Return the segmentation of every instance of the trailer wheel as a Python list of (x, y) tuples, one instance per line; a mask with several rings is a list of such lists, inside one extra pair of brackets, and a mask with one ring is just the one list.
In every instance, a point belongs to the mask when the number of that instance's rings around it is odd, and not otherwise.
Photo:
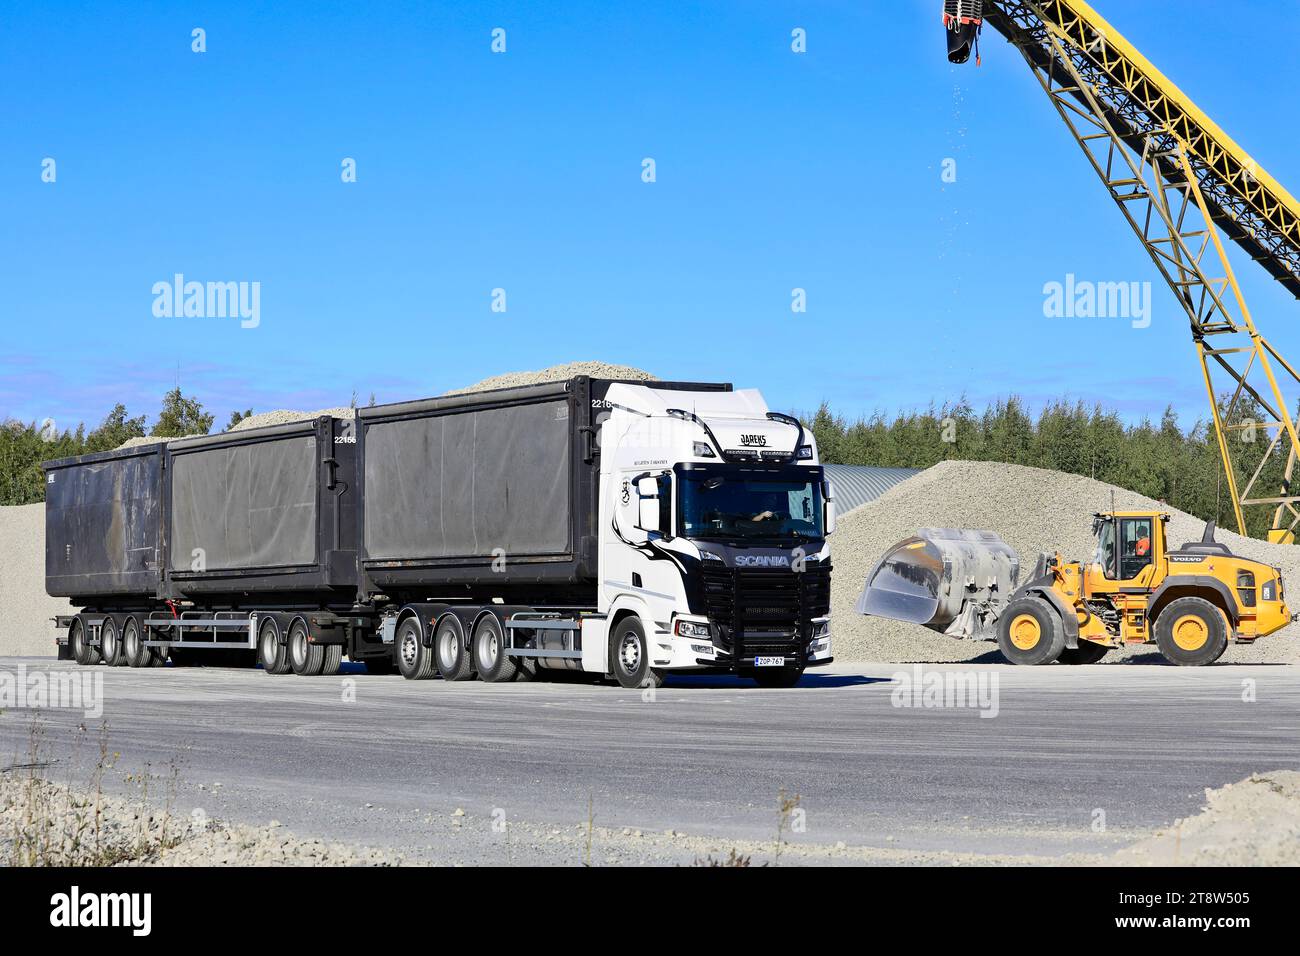
[(434, 641), (438, 670), (445, 681), (462, 681), (472, 679), (474, 675), (473, 663), (467, 647), (460, 622), (453, 615), (445, 615), (439, 622), (435, 631)]
[(88, 643), (85, 634), (85, 628), (81, 619), (77, 617), (72, 620), (69, 631), (69, 645), (72, 652), (73, 658), (78, 665), (87, 666), (99, 663), (101, 659), (99, 649)]
[(259, 630), (258, 649), (258, 660), (266, 673), (274, 675), (286, 674), (292, 671), (286, 646), (281, 643), (279, 626), (274, 619), (269, 617), (263, 621)]
[(301, 676), (321, 676), (325, 663), (325, 646), (312, 643), (308, 640), (309, 634), (307, 625), (300, 619), (294, 621), (290, 628), (288, 639), (289, 656), (293, 672)]
[(482, 616), (475, 627), (473, 638), (474, 663), (480, 679), (489, 682), (506, 682), (513, 681), (519, 672), (516, 662), (505, 653), (504, 630), (499, 619), (491, 613)]
[(1080, 637), (1077, 648), (1065, 648), (1058, 659), (1061, 663), (1069, 665), (1082, 665), (1098, 663), (1103, 659), (1110, 649), (1106, 646)]
[(104, 662), (108, 666), (125, 666), (126, 660), (116, 621), (110, 616), (106, 616), (101, 626), (101, 652)]
[(622, 687), (630, 689), (642, 688), (647, 686), (660, 687), (664, 681), (664, 675), (650, 666), (649, 650), (643, 626), (636, 615), (630, 615), (620, 620), (610, 637), (609, 652), (610, 666), (615, 678)]
[(1059, 658), (1065, 647), (1064, 630), (1060, 615), (1044, 600), (1034, 595), (1013, 602), (1006, 607), (998, 622), (998, 646), (1004, 657), (1010, 663), (1021, 665), (1038, 665), (1051, 663)]
[(135, 617), (128, 617), (123, 625), (121, 635), (122, 655), (127, 666), (134, 668), (150, 667), (153, 656), (153, 650), (147, 647), (142, 640), (139, 623)]
[(419, 617), (411, 616), (406, 619), (399, 628), (396, 636), (397, 666), (403, 677), (409, 680), (430, 680), (435, 674), (435, 656), (432, 648), (425, 647), (422, 640), (424, 628)]
[(1171, 663), (1182, 666), (1203, 666), (1214, 662), (1222, 655), (1227, 645), (1227, 624), (1221, 611), (1207, 600), (1189, 596), (1176, 599), (1162, 609), (1154, 625), (1157, 646), (1164, 657)]

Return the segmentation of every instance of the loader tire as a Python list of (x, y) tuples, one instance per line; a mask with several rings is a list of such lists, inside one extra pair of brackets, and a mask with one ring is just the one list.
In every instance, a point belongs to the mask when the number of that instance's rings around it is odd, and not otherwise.
[(1215, 662), (1227, 647), (1228, 625), (1221, 611), (1205, 599), (1189, 596), (1176, 599), (1163, 608), (1154, 625), (1157, 646), (1162, 654), (1170, 663), (1181, 666), (1202, 666)]
[(1063, 622), (1055, 609), (1042, 598), (1032, 596), (1012, 602), (999, 618), (997, 643), (1002, 654), (1009, 663), (1020, 665), (1039, 665), (1052, 663), (1060, 657), (1065, 648), (1065, 643)]
[(1093, 664), (1100, 662), (1111, 649), (1107, 646), (1084, 639), (1080, 639), (1077, 648), (1065, 648), (1058, 659), (1060, 663), (1070, 665)]

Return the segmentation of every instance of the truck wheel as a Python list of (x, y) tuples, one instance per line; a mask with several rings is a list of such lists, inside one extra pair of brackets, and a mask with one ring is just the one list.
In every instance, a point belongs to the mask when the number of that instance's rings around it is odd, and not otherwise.
[(306, 625), (302, 620), (297, 620), (291, 625), (288, 638), (288, 647), (291, 666), (295, 674), (302, 676), (321, 676), (325, 663), (325, 646), (311, 643), (308, 639), (309, 633)]
[(267, 674), (280, 675), (291, 672), (292, 668), (286, 646), (281, 643), (279, 626), (274, 619), (268, 618), (263, 621), (259, 630), (258, 649), (258, 660)]
[(410, 680), (430, 680), (435, 674), (435, 659), (433, 649), (423, 646), (423, 625), (417, 617), (407, 617), (396, 634), (397, 664), (398, 668), (403, 677)]
[(438, 670), (445, 681), (462, 681), (472, 679), (474, 675), (472, 660), (467, 648), (460, 622), (453, 615), (445, 615), (435, 629), (434, 642)]
[(1010, 663), (1020, 665), (1038, 665), (1050, 663), (1058, 659), (1065, 648), (1063, 625), (1059, 615), (1045, 600), (1037, 597), (1027, 597), (1013, 602), (1005, 609), (998, 622), (998, 646), (1005, 659)]
[(321, 674), (327, 676), (332, 676), (337, 675), (340, 671), (344, 648), (341, 644), (324, 645), (324, 662)]
[(622, 687), (632, 689), (649, 686), (658, 687), (663, 684), (664, 675), (650, 666), (649, 651), (644, 629), (638, 617), (629, 614), (619, 622), (610, 638), (609, 651), (610, 666), (615, 678)]
[(78, 665), (87, 666), (97, 664), (101, 659), (99, 649), (89, 644), (86, 638), (84, 625), (80, 618), (74, 618), (71, 623), (69, 631), (69, 644), (74, 660)]
[(1222, 612), (1210, 602), (1198, 597), (1189, 597), (1175, 599), (1161, 611), (1155, 623), (1156, 643), (1161, 653), (1170, 663), (1183, 666), (1200, 666), (1212, 663), (1224, 652), (1227, 644), (1227, 624)]
[(801, 666), (760, 669), (755, 670), (752, 676), (759, 686), (763, 688), (788, 688), (796, 686), (803, 674), (805, 668)]
[(1086, 639), (1080, 638), (1077, 648), (1065, 648), (1058, 659), (1061, 663), (1069, 665), (1094, 664), (1102, 660), (1111, 648)]
[(474, 664), (480, 679), (489, 682), (509, 682), (516, 678), (518, 671), (515, 661), (504, 652), (505, 642), (503, 628), (498, 618), (493, 614), (487, 614), (480, 619), (475, 628), (473, 638)]
[(111, 617), (105, 617), (101, 626), (101, 652), (104, 662), (108, 666), (124, 666), (126, 661), (116, 621)]
[(122, 655), (127, 666), (134, 668), (141, 668), (150, 666), (153, 655), (152, 649), (145, 646), (141, 637), (139, 623), (135, 617), (128, 617), (123, 625), (121, 635)]

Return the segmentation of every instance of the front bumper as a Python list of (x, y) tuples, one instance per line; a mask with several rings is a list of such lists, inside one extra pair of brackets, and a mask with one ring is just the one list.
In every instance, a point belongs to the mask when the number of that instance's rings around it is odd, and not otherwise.
[(664, 669), (693, 669), (704, 668), (737, 671), (751, 671), (757, 669), (757, 658), (783, 657), (787, 666), (820, 667), (833, 661), (832, 637), (828, 618), (819, 618), (810, 623), (816, 637), (805, 646), (788, 639), (765, 638), (761, 635), (751, 635), (740, 643), (739, 653), (723, 641), (716, 626), (711, 628), (712, 636), (706, 640), (703, 636), (688, 637), (676, 634), (677, 620), (682, 619), (708, 624), (705, 618), (693, 617), (674, 618), (671, 632), (657, 634), (654, 666)]

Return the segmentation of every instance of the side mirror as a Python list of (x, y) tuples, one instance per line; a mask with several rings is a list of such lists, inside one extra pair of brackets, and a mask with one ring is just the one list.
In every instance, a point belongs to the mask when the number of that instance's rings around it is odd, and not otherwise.
[(634, 483), (638, 499), (637, 518), (637, 527), (649, 535), (667, 539), (672, 538), (672, 494), (671, 476), (667, 474), (654, 475), (640, 475)]
[(832, 482), (828, 479), (823, 479), (824, 514), (824, 533), (828, 536), (834, 532), (836, 524), (836, 507)]

